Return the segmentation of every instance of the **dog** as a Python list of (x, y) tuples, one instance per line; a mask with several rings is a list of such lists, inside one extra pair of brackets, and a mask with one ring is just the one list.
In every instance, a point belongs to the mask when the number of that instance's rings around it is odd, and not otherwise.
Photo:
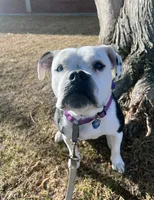
[[(103, 45), (99, 46), (86, 46), (78, 48), (67, 48), (62, 50), (50, 51), (43, 55), (38, 62), (37, 71), (39, 80), (43, 80), (45, 77), (45, 70), (49, 71), (51, 74), (51, 83), (53, 91), (57, 99), (55, 119), (58, 131), (55, 137), (56, 142), (63, 139), (67, 146), (71, 156), (73, 152), (72, 135), (74, 121), (79, 123), (79, 133), (78, 140), (80, 141), (84, 140), (95, 139), (103, 135), (106, 135), (108, 147), (111, 149), (111, 157), (112, 169), (122, 173), (124, 172), (124, 163), (120, 151), (121, 144), (123, 136), (124, 118), (116, 99), (112, 91), (112, 71), (114, 69), (116, 81), (121, 76), (122, 70), (122, 60), (119, 54), (116, 53), (111, 46)], [(78, 158), (80, 158), (77, 146), (75, 152)], [(78, 168), (80, 164), (80, 161), (78, 161)], [(70, 165), (69, 161), (68, 165)]]

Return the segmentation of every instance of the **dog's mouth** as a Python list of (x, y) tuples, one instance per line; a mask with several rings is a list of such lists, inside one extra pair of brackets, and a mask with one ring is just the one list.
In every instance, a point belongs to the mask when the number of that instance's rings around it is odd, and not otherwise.
[(64, 107), (69, 108), (75, 108), (77, 109), (88, 106), (89, 105), (93, 104), (92, 101), (87, 95), (80, 92), (74, 92), (70, 94), (64, 97), (66, 98), (63, 99), (63, 103)]
[(96, 105), (96, 99), (93, 92), (93, 87), (89, 87), (85, 88), (83, 86), (81, 87), (70, 86), (68, 90), (66, 89), (65, 95), (63, 99), (62, 104), (63, 108), (64, 108), (68, 109), (66, 108), (74, 109), (72, 108), (78, 109), (92, 105)]

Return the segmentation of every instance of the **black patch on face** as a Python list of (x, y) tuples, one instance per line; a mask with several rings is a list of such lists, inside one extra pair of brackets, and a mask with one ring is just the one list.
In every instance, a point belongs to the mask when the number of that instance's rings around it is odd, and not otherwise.
[(125, 123), (123, 114), (119, 105), (113, 93), (112, 94), (113, 98), (116, 104), (116, 115), (119, 121), (120, 126), (117, 131), (119, 133), (123, 131)]
[[(88, 105), (97, 105), (97, 102), (95, 97), (94, 94), (95, 85), (93, 81), (90, 76), (91, 75), (87, 75), (86, 77), (79, 78), (74, 80), (71, 76), (71, 80), (69, 84), (65, 89), (65, 96), (62, 102), (62, 104), (65, 108), (65, 105), (67, 105), (71, 108), (75, 108), (78, 109), (84, 107)], [(83, 77), (83, 74), (82, 75)]]

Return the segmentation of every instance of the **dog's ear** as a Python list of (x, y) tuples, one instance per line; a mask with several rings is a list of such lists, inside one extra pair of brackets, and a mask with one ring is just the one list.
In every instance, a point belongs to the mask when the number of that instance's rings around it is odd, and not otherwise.
[(112, 47), (111, 46), (107, 46), (103, 45), (102, 48), (103, 46), (109, 58), (112, 65), (112, 69), (116, 70), (115, 71), (115, 77), (116, 81), (119, 79), (122, 73), (122, 59), (120, 55), (116, 53)]
[(38, 78), (39, 80), (43, 80), (45, 77), (45, 72), (46, 70), (49, 71), (51, 70), (51, 67), (54, 56), (54, 54), (51, 50), (51, 52), (47, 52), (42, 56), (38, 62), (37, 67)]
[(123, 70), (122, 66), (123, 68), (122, 63), (122, 59), (120, 55), (116, 53), (116, 62), (115, 73), (115, 77), (116, 81), (120, 78)]

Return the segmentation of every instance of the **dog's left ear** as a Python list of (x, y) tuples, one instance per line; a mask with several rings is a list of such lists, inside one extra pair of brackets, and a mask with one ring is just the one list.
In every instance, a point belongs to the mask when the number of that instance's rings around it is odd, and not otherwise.
[(116, 62), (115, 73), (115, 77), (116, 81), (120, 78), (123, 70), (122, 67), (123, 67), (122, 64), (122, 59), (120, 55), (116, 53)]
[(51, 52), (47, 52), (42, 56), (38, 62), (37, 67), (38, 78), (39, 80), (43, 80), (45, 77), (45, 72), (46, 70), (49, 71), (51, 70), (51, 67), (54, 56), (54, 54), (51, 50)]
[(114, 51), (114, 50), (111, 46), (107, 46), (103, 45), (102, 48), (103, 46), (109, 58), (112, 65), (112, 69), (116, 70), (115, 71), (115, 77), (116, 81), (119, 79), (122, 73), (122, 59), (120, 55)]

